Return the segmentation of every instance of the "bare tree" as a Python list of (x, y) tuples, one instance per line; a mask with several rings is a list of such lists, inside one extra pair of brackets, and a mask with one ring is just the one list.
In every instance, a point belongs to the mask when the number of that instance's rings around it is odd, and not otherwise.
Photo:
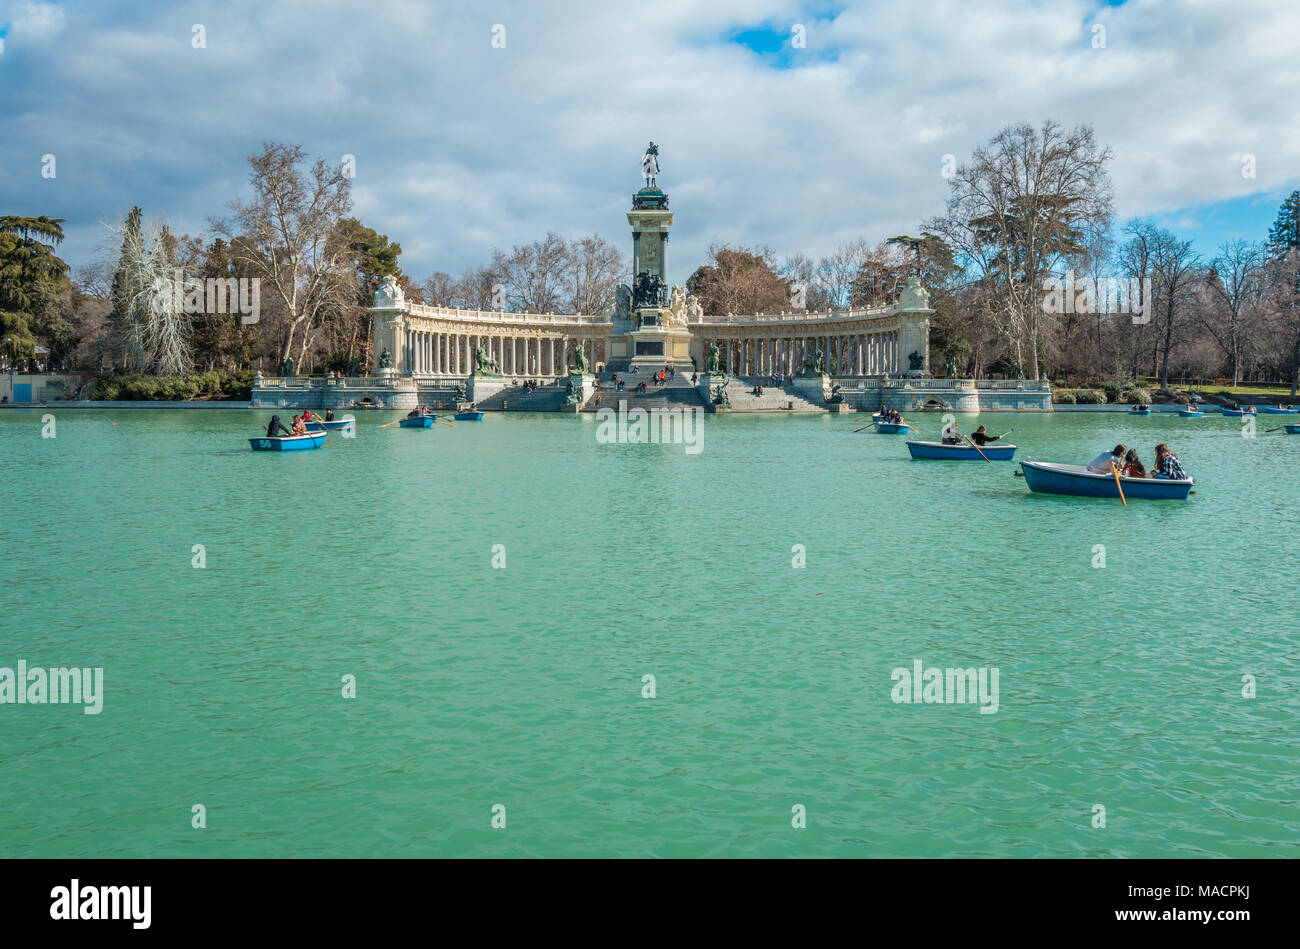
[[(1124, 231), (1128, 238), (1118, 251), (1117, 260), (1125, 275), (1145, 287), (1144, 281), (1152, 278), (1157, 228), (1149, 222), (1133, 220), (1126, 225)], [(1126, 337), (1128, 356), (1127, 374), (1135, 378), (1139, 374), (1144, 354), (1150, 349), (1154, 360), (1154, 346), (1155, 334), (1149, 331), (1149, 321), (1123, 320), (1121, 335)], [(1144, 314), (1154, 312), (1154, 300), (1143, 297), (1142, 304)]]
[(847, 309), (851, 304), (851, 297), (855, 280), (861, 270), (869, 252), (869, 246), (864, 239), (859, 238), (841, 246), (818, 262), (816, 273), (816, 284), (829, 309)]
[(1038, 130), (1025, 123), (1005, 128), (975, 152), (950, 180), (950, 194), (945, 215), (924, 225), (947, 242), (957, 253), (963, 266), (982, 276), (995, 276), (998, 296), (994, 313), (1018, 363), (1028, 361), (1029, 375), (1039, 376), (1039, 354), (1056, 318), (1043, 307), (1045, 279), (1078, 256), (1091, 233), (1107, 227), (1112, 214), (1112, 190), (1106, 169), (1112, 150), (1096, 145), (1091, 127), (1081, 126), (1068, 132), (1050, 119)]
[(1291, 398), (1296, 398), (1300, 384), (1300, 248), (1282, 246), (1274, 249), (1266, 266), (1267, 302), (1266, 312), (1280, 343), (1291, 351)]
[(1265, 289), (1263, 268), (1264, 248), (1260, 243), (1237, 239), (1223, 243), (1206, 276), (1206, 290), (1211, 306), (1201, 309), (1201, 322), (1226, 356), (1234, 387), (1240, 383), (1242, 363), (1255, 329), (1255, 319)]
[(768, 247), (746, 248), (732, 248), (725, 245), (714, 245), (709, 248), (709, 263), (697, 269), (688, 279), (687, 288), (700, 302), (707, 314), (759, 314), (777, 312), (789, 308), (788, 287), (776, 271), (773, 252)]
[(615, 309), (617, 286), (624, 278), (626, 265), (622, 254), (616, 247), (598, 236), (592, 235), (568, 243), (564, 259), (564, 285), (568, 311), (577, 314), (605, 314)]
[(212, 222), (213, 230), (228, 240), (241, 267), (264, 281), (263, 294), (279, 300), (287, 317), (280, 346), (280, 362), (290, 357), (297, 334), (308, 330), (317, 319), (338, 306), (346, 294), (346, 249), (341, 242), (331, 239), (339, 222), (351, 207), (350, 182), (342, 168), (319, 160), (308, 170), (303, 167), (306, 157), (301, 146), (266, 142), (261, 153), (249, 157), (254, 197), (249, 203), (237, 199), (231, 203), (232, 220)]
[(515, 245), (509, 254), (500, 250), (494, 251), (492, 268), (500, 277), (505, 288), (509, 309), (538, 313), (553, 313), (561, 310), (569, 262), (569, 250), (563, 239), (551, 231), (544, 239), (525, 245)]
[(426, 280), (423, 286), (423, 302), (430, 306), (443, 307), (454, 307), (458, 305), (454, 278), (444, 272), (438, 271), (430, 275)]

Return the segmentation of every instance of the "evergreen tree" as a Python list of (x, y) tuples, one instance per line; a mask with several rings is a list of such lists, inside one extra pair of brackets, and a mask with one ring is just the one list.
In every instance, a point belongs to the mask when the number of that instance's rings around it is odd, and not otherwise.
[(121, 248), (110, 291), (112, 310), (111, 319), (123, 350), (124, 360), (138, 371), (143, 370), (145, 362), (143, 328), (138, 305), (143, 293), (139, 263), (143, 256), (142, 209), (136, 205), (131, 210), (125, 221)]

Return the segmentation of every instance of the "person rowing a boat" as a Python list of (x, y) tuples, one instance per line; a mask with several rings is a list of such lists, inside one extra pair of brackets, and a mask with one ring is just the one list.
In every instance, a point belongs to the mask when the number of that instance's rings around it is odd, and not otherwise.
[(1176, 455), (1172, 452), (1167, 444), (1162, 443), (1155, 446), (1156, 461), (1153, 477), (1177, 480), (1187, 480), (1189, 477), (1181, 465)]
[(334, 420), (334, 414), (331, 409), (327, 409), (325, 417), (325, 422), (330, 422)]
[(1086, 470), (1095, 474), (1110, 474), (1113, 469), (1122, 468), (1127, 450), (1126, 446), (1119, 444), (1112, 451), (1101, 453), (1086, 466)]
[(274, 438), (281, 434), (288, 436), (292, 434), (290, 430), (285, 427), (277, 415), (273, 415), (266, 432), (268, 438)]
[(987, 434), (986, 425), (980, 425), (970, 438), (976, 445), (982, 447), (993, 441), (997, 440), (1002, 436), (992, 436)]

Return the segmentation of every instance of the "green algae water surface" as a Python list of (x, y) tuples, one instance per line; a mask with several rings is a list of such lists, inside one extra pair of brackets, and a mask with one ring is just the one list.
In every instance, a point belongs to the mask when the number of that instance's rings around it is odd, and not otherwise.
[[(901, 437), (875, 435), (851, 417), (706, 416), (698, 455), (679, 445), (600, 444), (592, 416), (501, 416), (429, 431), (378, 427), (395, 414), (361, 414), (355, 439), (331, 433), (323, 450), (279, 455), (248, 450), (269, 411), (0, 411), (0, 610), (5, 624), (0, 666), (102, 668), (101, 712), (70, 704), (0, 704), (0, 856), (1300, 856), (1296, 569), (1299, 437), (1243, 437), (1240, 420), (1082, 414), (981, 416), (993, 433), (1012, 427), (1021, 459), (1083, 462), (1121, 440), (1152, 460), (1156, 442), (1168, 441), (1200, 484), (1188, 502), (1131, 502), (1031, 496), (1011, 463), (911, 462)], [(997, 703), (899, 702), (896, 674), (920, 668), (997, 670)], [(923, 416), (924, 437), (937, 438), (939, 417)], [(55, 438), (42, 437), (44, 412), (56, 416)]]

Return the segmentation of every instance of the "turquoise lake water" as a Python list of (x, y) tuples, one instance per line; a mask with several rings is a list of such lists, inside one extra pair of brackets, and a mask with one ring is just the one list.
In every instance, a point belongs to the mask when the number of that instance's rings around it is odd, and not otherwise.
[[(247, 450), (270, 412), (32, 410), (0, 411), (0, 612), (5, 620), (0, 665), (103, 667), (105, 704), (97, 716), (70, 705), (0, 705), (0, 856), (1007, 856), (1300, 856), (1300, 612), (1296, 596), (1300, 437), (1242, 435), (1240, 420), (1083, 414), (981, 416), (994, 433), (1013, 427), (1020, 458), (1081, 463), (1121, 440), (1151, 461), (1156, 441), (1169, 441), (1199, 485), (1187, 502), (1120, 502), (1030, 495), (1011, 463), (911, 462), (901, 437), (859, 433), (853, 417), (707, 416), (699, 455), (675, 445), (599, 445), (593, 416), (504, 416), (427, 431), (377, 427), (395, 413), (360, 413), (356, 438), (330, 434), (323, 450), (280, 455)], [(894, 703), (891, 671), (924, 666), (997, 668), (1000, 705)], [(206, 829), (191, 828), (192, 805), (206, 807)], [(42, 438), (42, 413), (55, 415), (56, 438)], [(925, 415), (924, 437), (937, 438), (939, 416)], [(505, 805), (506, 829), (491, 827), (495, 804)], [(356, 676), (356, 699), (341, 697), (345, 675)], [(806, 808), (806, 830), (791, 827), (794, 806)], [(1243, 675), (1255, 676), (1257, 698), (1243, 698)], [(643, 675), (655, 676), (655, 698), (642, 698)], [(505, 568), (493, 568), (494, 545), (504, 545)]]

